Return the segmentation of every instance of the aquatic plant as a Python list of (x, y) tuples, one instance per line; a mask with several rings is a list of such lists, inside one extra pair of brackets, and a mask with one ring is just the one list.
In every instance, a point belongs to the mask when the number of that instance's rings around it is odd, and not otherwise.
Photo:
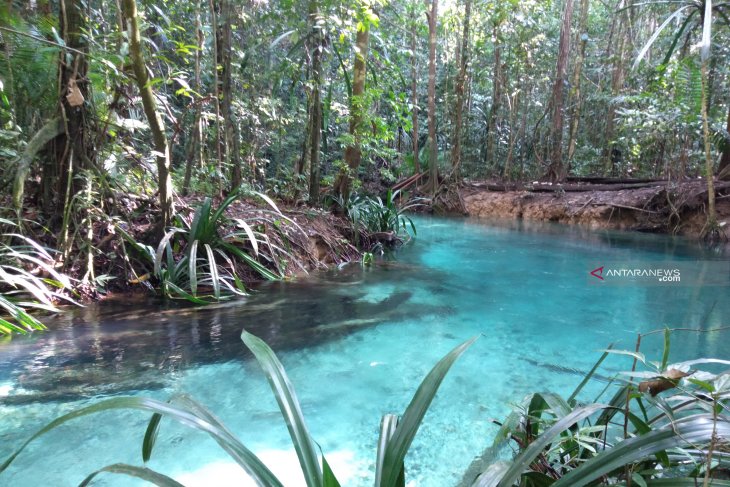
[(378, 244), (392, 244), (402, 243), (404, 238), (409, 238), (417, 234), (416, 227), (411, 218), (406, 213), (422, 204), (418, 201), (399, 207), (397, 202), (400, 192), (388, 190), (385, 199), (378, 197), (352, 195), (346, 203), (336, 198), (335, 203), (343, 208), (352, 226), (352, 230), (358, 244), (365, 243), (365, 248), (371, 248)]
[[(167, 402), (141, 397), (116, 397), (73, 411), (58, 418), (43, 427), (18, 448), (0, 467), (0, 474), (6, 470), (23, 450), (33, 441), (55, 428), (72, 420), (99, 412), (118, 409), (136, 409), (153, 413), (142, 442), (142, 459), (146, 463), (151, 457), (163, 416), (173, 419), (184, 425), (208, 434), (238, 463), (258, 485), (269, 487), (284, 487), (281, 483), (259, 458), (254, 454), (203, 405), (187, 395), (176, 395)], [(376, 487), (401, 487), (405, 485), (404, 459), (430, 405), (443, 380), (453, 364), (471, 345), (478, 337), (473, 337), (454, 348), (439, 361), (424, 378), (402, 416), (387, 414), (382, 419), (376, 459)], [(276, 354), (263, 340), (243, 330), (241, 339), (253, 353), (267, 378), (287, 427), (308, 487), (336, 487), (340, 485), (323, 454), (320, 458), (316, 444), (309, 432), (294, 388)], [(180, 487), (180, 483), (165, 475), (148, 468), (125, 464), (112, 464), (89, 474), (79, 485), (86, 486), (101, 473), (115, 473), (139, 478), (162, 487)]]
[[(730, 482), (713, 479), (714, 474), (729, 467), (726, 443), (730, 437), (730, 417), (727, 413), (730, 396), (730, 372), (715, 373), (689, 369), (700, 364), (730, 365), (728, 361), (713, 359), (701, 359), (675, 364), (668, 364), (670, 331), (665, 329), (665, 347), (662, 362), (649, 362), (640, 352), (607, 350), (574, 392), (566, 399), (551, 393), (532, 394), (525, 398), (502, 424), (493, 446), (497, 448), (506, 443), (518, 447), (512, 461), (497, 461), (490, 464), (473, 483), (478, 487), (525, 485), (563, 487), (590, 485), (693, 486), (699, 485), (730, 486)], [(616, 376), (612, 382), (620, 385), (608, 403), (581, 404), (575, 398), (608, 354), (622, 354), (634, 358), (632, 370)], [(647, 370), (636, 371), (637, 362), (643, 364)], [(646, 379), (634, 385), (633, 377)], [(664, 396), (659, 394), (671, 390), (672, 394)]]
[[(291, 256), (265, 231), (264, 226), (278, 234), (278, 240), (286, 240), (287, 236), (283, 226), (290, 226), (297, 231), (304, 232), (294, 221), (282, 214), (274, 202), (264, 194), (253, 192), (249, 194), (265, 201), (271, 209), (257, 209), (248, 222), (242, 218), (226, 219), (225, 212), (233, 203), (242, 196), (242, 192), (235, 192), (222, 201), (220, 205), (214, 209), (210, 198), (205, 198), (195, 211), (191, 220), (187, 220), (177, 215), (177, 225), (169, 229), (155, 248), (132, 241), (153, 266), (152, 274), (159, 280), (162, 294), (167, 297), (184, 299), (201, 304), (245, 294), (245, 289), (238, 273), (240, 264), (268, 280), (279, 280), (283, 273), (281, 262)], [(226, 233), (219, 230), (234, 226), (234, 230)], [(130, 237), (124, 234), (129, 242)]]
[[(23, 334), (29, 331), (46, 329), (42, 322), (30, 315), (29, 311), (36, 310), (52, 312), (58, 311), (56, 306), (59, 301), (75, 303), (67, 293), (73, 289), (70, 278), (56, 270), (55, 250), (47, 248), (30, 238), (16, 233), (7, 233), (2, 235), (0, 245), (0, 307), (8, 317), (4, 318), (0, 317), (0, 335), (6, 335), (14, 332)], [(16, 226), (11, 222), (2, 218), (1, 224)]]

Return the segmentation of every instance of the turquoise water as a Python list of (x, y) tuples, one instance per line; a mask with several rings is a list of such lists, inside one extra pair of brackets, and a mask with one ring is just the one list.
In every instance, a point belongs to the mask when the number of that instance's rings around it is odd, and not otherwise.
[[(727, 287), (596, 286), (589, 281), (588, 272), (607, 261), (711, 261), (723, 257), (701, 251), (693, 243), (661, 236), (603, 232), (549, 225), (479, 223), (467, 220), (417, 219), (419, 236), (390, 260), (364, 270), (355, 264), (292, 282), (264, 285), (259, 293), (239, 302), (201, 309), (134, 301), (109, 302), (60, 317), (49, 332), (0, 344), (0, 457), (5, 457), (22, 440), (57, 415), (107, 396), (136, 394), (165, 399), (178, 392), (188, 392), (211, 409), (289, 485), (302, 485), (288, 436), (264, 377), (238, 339), (242, 327), (264, 338), (277, 352), (296, 388), (311, 431), (343, 485), (371, 485), (380, 416), (403, 411), (423, 376), (440, 357), (471, 335), (481, 337), (454, 366), (429, 411), (406, 460), (408, 486), (456, 486), (470, 463), (489, 446), (497, 428), (491, 420), (503, 418), (511, 406), (530, 392), (548, 390), (569, 394), (608, 344), (633, 349), (637, 333), (669, 327), (713, 328), (727, 323), (730, 312)], [(77, 485), (89, 472), (113, 462), (141, 464), (140, 446), (148, 415), (132, 411), (105, 413), (53, 431), (22, 454), (0, 478), (0, 486)], [(244, 473), (208, 437), (165, 422), (150, 466), (192, 486), (247, 486)], [(703, 356), (730, 358), (726, 334), (681, 333), (674, 338), (671, 360), (676, 361)], [(626, 358), (612, 357), (602, 366), (601, 378), (631, 367)], [(662, 343), (658, 335), (642, 341), (642, 352), (659, 360)], [(139, 485), (123, 477), (109, 475), (98, 480), (98, 485)], [(584, 390), (584, 400), (591, 400), (606, 384), (598, 378)]]

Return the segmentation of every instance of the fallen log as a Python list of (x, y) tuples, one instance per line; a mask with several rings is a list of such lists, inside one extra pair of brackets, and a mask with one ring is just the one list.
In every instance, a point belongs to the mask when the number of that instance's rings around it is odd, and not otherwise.
[(401, 181), (396, 183), (392, 188), (393, 192), (400, 190), (406, 189), (412, 185), (420, 179), (423, 175), (423, 173), (417, 173)]

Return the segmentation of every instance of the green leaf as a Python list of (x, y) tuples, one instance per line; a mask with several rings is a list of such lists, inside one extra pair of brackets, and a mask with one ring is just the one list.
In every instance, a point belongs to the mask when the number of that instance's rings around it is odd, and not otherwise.
[(323, 481), (323, 487), (340, 487), (340, 484), (323, 454), (322, 459)]
[(184, 485), (165, 475), (144, 467), (139, 467), (131, 465), (118, 463), (104, 467), (87, 476), (79, 485), (79, 487), (85, 487), (96, 477), (102, 473), (112, 473), (125, 475), (141, 479), (161, 487), (184, 487)]
[(152, 451), (158, 435), (160, 423), (162, 415), (158, 413), (154, 413), (151, 418), (147, 428), (143, 439), (142, 452), (143, 462), (148, 462), (151, 457)]
[[(579, 487), (587, 484), (617, 469), (629, 464), (644, 460), (652, 454), (672, 448), (683, 447), (708, 442), (712, 439), (714, 430), (713, 419), (711, 415), (698, 415), (679, 420), (671, 424), (643, 435), (627, 439), (600, 453), (577, 468), (571, 471), (555, 483), (553, 487)], [(730, 422), (720, 418), (716, 423), (717, 437), (725, 437), (730, 436)]]
[(573, 405), (576, 397), (593, 376), (598, 368), (602, 363), (608, 355), (613, 346), (611, 343), (591, 369), (586, 375), (581, 382), (576, 388), (568, 399), (566, 403)]
[(583, 407), (577, 408), (570, 413), (559, 420), (551, 427), (538, 437), (514, 459), (510, 466), (499, 480), (499, 486), (511, 486), (516, 483), (524, 471), (526, 471), (533, 462), (554, 439), (562, 433), (578, 422), (590, 416), (601, 409), (605, 409), (607, 406), (600, 404), (591, 404)]
[(665, 371), (668, 364), (669, 355), (670, 349), (670, 336), (671, 332), (669, 328), (665, 326), (664, 335), (664, 345), (661, 365), (660, 370)]
[(262, 340), (244, 330), (241, 336), (242, 341), (251, 350), (267, 378), (286, 423), (302, 469), (306, 483), (308, 487), (321, 487), (323, 483), (323, 477), (315, 445), (306, 426), (296, 394), (281, 363), (271, 348)]
[[(381, 420), (380, 431), (377, 450), (376, 464), (375, 481), (376, 486), (380, 485), (382, 481), (383, 466), (387, 447), (394, 434), (398, 424), (398, 419), (397, 415), (391, 414), (385, 414)], [(404, 465), (402, 462), (401, 467), (404, 476)]]
[(398, 479), (402, 471), (401, 465), (427, 410), (444, 378), (455, 361), (473, 344), (478, 337), (474, 337), (456, 347), (440, 360), (431, 370), (423, 380), (403, 415), (394, 434), (388, 443), (383, 462), (383, 470), (379, 487), (393, 487), (398, 485)]

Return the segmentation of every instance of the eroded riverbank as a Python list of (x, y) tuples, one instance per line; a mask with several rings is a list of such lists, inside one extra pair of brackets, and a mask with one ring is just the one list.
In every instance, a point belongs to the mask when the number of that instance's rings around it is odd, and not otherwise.
[[(692, 181), (683, 183), (651, 182), (638, 185), (623, 185), (621, 190), (607, 185), (570, 185), (562, 186), (530, 185), (509, 187), (483, 183), (472, 183), (465, 186), (461, 193), (464, 204), (470, 216), (486, 218), (519, 219), (585, 225), (594, 229), (615, 229), (645, 232), (675, 234), (696, 237), (700, 236), (706, 222), (707, 191), (705, 181)], [(717, 206), (718, 222), (726, 236), (730, 236), (728, 223), (730, 219), (730, 187), (724, 182), (717, 186)]]

